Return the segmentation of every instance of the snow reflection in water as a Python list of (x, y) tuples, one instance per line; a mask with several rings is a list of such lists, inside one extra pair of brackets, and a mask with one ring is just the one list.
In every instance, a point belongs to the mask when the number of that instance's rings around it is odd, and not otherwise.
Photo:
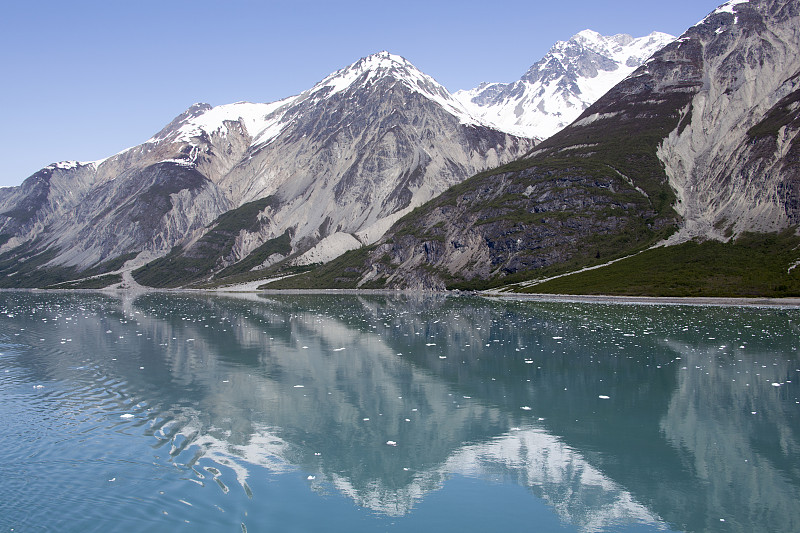
[[(130, 297), (3, 293), (0, 383), (2, 418), (15, 420), (0, 439), (3, 469), (18, 463), (28, 476), (23, 484), (11, 483), (13, 497), (0, 507), (10, 528), (38, 527), (55, 512), (63, 512), (78, 529), (92, 520), (168, 529), (187, 523), (212, 529), (242, 523), (302, 527), (309, 514), (331, 515), (340, 529), (418, 529), (430, 495), (451, 490), (453, 475), (484, 480), (483, 495), (509, 484), (529, 492), (531, 510), (541, 500), (567, 530), (602, 531), (633, 525), (654, 529), (712, 530), (721, 527), (790, 530), (796, 523), (798, 435), (796, 311), (497, 302), (471, 298), (355, 296), (217, 297), (151, 294)], [(374, 513), (367, 518), (342, 508), (341, 494)], [(55, 495), (53, 507), (30, 511), (43, 493)], [(492, 519), (499, 529), (515, 526), (500, 508)], [(470, 524), (469, 495), (460, 495), (466, 504), (463, 521)], [(97, 502), (116, 509), (97, 518)]]

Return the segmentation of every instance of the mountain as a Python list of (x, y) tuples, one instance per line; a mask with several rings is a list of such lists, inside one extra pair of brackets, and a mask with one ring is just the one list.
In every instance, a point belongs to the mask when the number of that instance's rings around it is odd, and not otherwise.
[(546, 139), (569, 124), (601, 96), (641, 65), (651, 56), (676, 38), (667, 34), (656, 32), (644, 37), (637, 38), (624, 34), (605, 36), (591, 30), (584, 30), (567, 41), (558, 41), (545, 56), (531, 67), (518, 81), (511, 83), (483, 83), (470, 91), (458, 91), (453, 95), (473, 113), (498, 128), (518, 135)]
[(133, 276), (145, 285), (172, 286), (208, 279), (220, 272), (241, 274), (290, 258), (299, 265), (332, 259), (346, 250), (375, 242), (398, 218), (476, 172), (510, 161), (530, 150), (534, 141), (502, 133), (474, 117), (437, 82), (400, 57), (382, 51), (330, 75), (306, 92), (271, 104), (239, 103), (214, 107), (196, 103), (145, 143), (103, 160), (90, 163), (66, 162), (48, 166), (27, 179), (21, 186), (0, 191), (0, 285), (35, 286), (136, 268)]
[[(710, 239), (740, 243), (742, 253), (774, 251), (760, 256), (773, 263), (777, 295), (800, 290), (800, 240), (796, 234), (800, 220), (800, 100), (800, 4), (794, 0), (736, 0), (726, 3), (661, 50), (592, 105), (573, 124), (538, 145), (527, 158), (469, 178), (401, 220), (375, 246), (340, 259), (314, 275), (331, 286), (434, 288), (489, 287), (538, 279), (604, 263), (645, 250), (659, 242), (678, 246)], [(733, 271), (739, 261), (735, 255), (713, 255), (715, 248), (708, 245), (697, 258), (698, 265), (688, 264), (682, 254), (693, 249), (678, 247), (656, 267), (676, 265), (675, 276), (663, 293), (690, 285), (700, 263), (728, 294), (748, 294), (754, 273)], [(293, 279), (295, 286), (312, 285), (307, 278)], [(629, 269), (625, 275), (648, 275)]]

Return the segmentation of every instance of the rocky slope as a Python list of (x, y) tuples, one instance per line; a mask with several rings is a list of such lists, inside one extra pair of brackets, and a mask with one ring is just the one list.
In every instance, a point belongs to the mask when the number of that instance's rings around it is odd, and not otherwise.
[(533, 140), (504, 134), (473, 117), (440, 85), (399, 56), (381, 52), (334, 73), (305, 93), (269, 104), (194, 105), (145, 143), (97, 163), (61, 163), (45, 168), (17, 187), (0, 191), (0, 285), (33, 286), (86, 276), (145, 265), (134, 276), (146, 285), (180, 285), (206, 278), (240, 263), (239, 272), (266, 266), (291, 256), (300, 264), (329, 260), (347, 250), (374, 242), (402, 215), (478, 171), (515, 159), (533, 147)]
[(798, 83), (800, 79), (800, 4), (790, 0), (735, 0), (724, 5), (659, 52), (589, 108), (576, 122), (541, 144), (527, 159), (478, 175), (453, 188), (400, 221), (378, 245), (356, 258), (353, 254), (334, 285), (432, 288), (482, 286), (538, 277), (544, 274), (599, 263), (645, 248), (672, 234), (672, 243), (693, 237), (728, 238), (746, 231), (776, 231), (797, 226), (800, 209), (798, 198)]
[(484, 83), (472, 90), (455, 92), (454, 96), (476, 115), (506, 131), (529, 137), (544, 139), (563, 129), (606, 92), (632, 72), (657, 51), (673, 40), (673, 36), (658, 32), (639, 38), (624, 34), (605, 36), (591, 30), (584, 30), (566, 41), (558, 41), (545, 56), (531, 67), (518, 81), (511, 83)]
[(658, 154), (677, 197), (675, 208), (685, 221), (677, 240), (698, 235), (724, 239), (745, 231), (769, 232), (800, 224), (800, 110), (800, 23), (798, 15), (800, 7), (797, 2), (731, 1), (713, 13), (683, 38), (702, 47), (702, 87), (682, 111), (681, 127), (674, 130), (660, 144)]

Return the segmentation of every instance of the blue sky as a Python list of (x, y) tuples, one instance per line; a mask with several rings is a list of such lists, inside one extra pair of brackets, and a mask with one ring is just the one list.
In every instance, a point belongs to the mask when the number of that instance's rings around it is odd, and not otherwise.
[(403, 56), (452, 91), (474, 87), (482, 81), (514, 81), (547, 52), (553, 43), (588, 28), (604, 34), (627, 33), (640, 37), (656, 30), (678, 35), (714, 9), (723, 0), (675, 0), (654, 3), (629, 0), (516, 1), (349, 1), (307, 2), (230, 0), (49, 1), (6, 2), (0, 20), (0, 101), (0, 186), (16, 185), (48, 163), (72, 159), (87, 161), (103, 158), (144, 141), (196, 101), (217, 105), (239, 101), (269, 102), (301, 92), (334, 71), (381, 49)]

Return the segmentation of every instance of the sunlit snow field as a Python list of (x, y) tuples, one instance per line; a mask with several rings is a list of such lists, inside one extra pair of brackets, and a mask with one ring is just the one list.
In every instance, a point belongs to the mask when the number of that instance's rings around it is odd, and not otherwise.
[(151, 293), (138, 296), (0, 291), (0, 531), (347, 531), (800, 531), (800, 309), (500, 301), (473, 297), (352, 295), (220, 296)]

